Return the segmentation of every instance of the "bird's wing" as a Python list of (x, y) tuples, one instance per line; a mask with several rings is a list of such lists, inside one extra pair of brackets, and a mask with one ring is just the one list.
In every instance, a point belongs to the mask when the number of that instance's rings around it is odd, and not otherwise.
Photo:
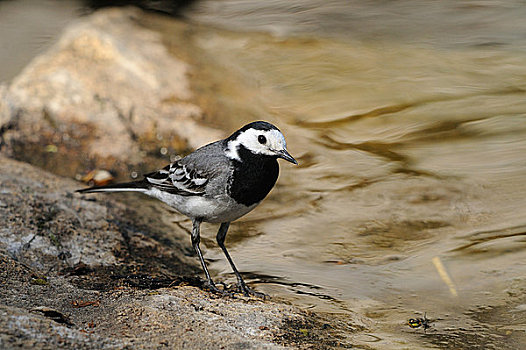
[(170, 164), (164, 168), (152, 173), (145, 175), (145, 179), (153, 186), (166, 191), (181, 195), (204, 195), (206, 185), (209, 181), (208, 177), (200, 172), (191, 164), (184, 164), (179, 160)]

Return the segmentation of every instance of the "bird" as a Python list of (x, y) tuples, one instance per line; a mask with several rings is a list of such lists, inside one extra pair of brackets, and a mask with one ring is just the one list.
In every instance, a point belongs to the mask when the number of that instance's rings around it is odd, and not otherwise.
[(99, 186), (76, 190), (80, 193), (115, 192), (139, 192), (160, 200), (192, 220), (191, 243), (198, 257), (206, 277), (205, 287), (215, 293), (226, 294), (225, 289), (219, 289), (212, 280), (200, 248), (200, 227), (202, 222), (215, 223), (220, 224), (216, 237), (217, 244), (222, 250), (236, 277), (239, 290), (244, 296), (254, 296), (266, 298), (265, 294), (257, 292), (248, 287), (239, 272), (225, 246), (225, 239), (231, 222), (236, 220), (253, 210), (268, 194), (276, 183), (279, 173), (278, 157), (298, 166), (296, 159), (288, 152), (285, 137), (277, 127), (267, 121), (255, 121), (243, 126), (228, 137), (208, 144), (156, 171), (144, 175), (142, 180)]

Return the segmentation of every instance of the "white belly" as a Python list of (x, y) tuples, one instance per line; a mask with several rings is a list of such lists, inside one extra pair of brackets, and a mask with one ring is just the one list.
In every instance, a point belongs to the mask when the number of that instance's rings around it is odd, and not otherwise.
[(202, 218), (203, 221), (213, 223), (220, 223), (233, 221), (248, 213), (256, 207), (258, 203), (248, 207), (242, 204), (237, 203), (232, 199), (225, 196), (214, 198), (207, 198), (199, 196), (182, 196), (171, 194), (161, 191), (156, 188), (153, 188), (145, 193), (158, 199), (172, 207), (181, 213), (191, 218)]

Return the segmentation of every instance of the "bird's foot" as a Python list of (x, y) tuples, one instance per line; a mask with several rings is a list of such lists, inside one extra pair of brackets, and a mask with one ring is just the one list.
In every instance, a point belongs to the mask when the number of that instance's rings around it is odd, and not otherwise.
[(227, 296), (233, 298), (235, 298), (234, 293), (230, 292), (225, 289), (221, 289), (216, 286), (214, 282), (210, 281), (206, 281), (205, 283), (204, 281), (203, 287), (208, 290), (215, 294), (222, 296)]
[(244, 282), (240, 282), (239, 281), (238, 286), (242, 294), (247, 297), (251, 296), (259, 298), (265, 300), (270, 300), (270, 296), (264, 293), (255, 291), (247, 286)]

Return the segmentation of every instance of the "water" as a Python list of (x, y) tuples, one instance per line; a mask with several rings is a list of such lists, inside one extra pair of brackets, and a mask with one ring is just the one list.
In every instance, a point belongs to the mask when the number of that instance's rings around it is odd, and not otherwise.
[[(209, 119), (229, 131), (252, 119), (267, 119), (279, 125), (287, 137), (290, 152), (300, 161), (300, 167), (282, 163), (279, 184), (259, 208), (232, 226), (226, 241), (235, 262), (257, 289), (313, 310), (349, 314), (356, 312), (375, 320), (370, 332), (349, 335), (355, 344), (387, 349), (412, 348), (521, 349), (526, 345), (526, 69), (526, 36), (525, 7), (520, 1), (421, 2), (407, 1), (253, 2), (235, 0), (198, 2), (182, 22), (147, 14), (141, 23), (163, 33), (169, 49), (194, 65), (193, 80)], [(227, 281), (235, 280), (220, 250), (213, 244), (216, 226), (203, 227), (205, 245), (214, 271)], [(410, 329), (407, 319), (421, 317), (424, 312), (434, 321), (430, 330)]]
[(65, 26), (72, 20), (78, 17), (82, 10), (81, 1), (37, 0), (5, 0), (0, 2), (0, 82), (10, 81), (37, 55), (44, 52), (58, 37)]
[[(222, 73), (224, 81), (216, 82), (229, 100), (223, 104), (242, 119), (265, 118), (276, 122), (286, 133), (290, 150), (300, 161), (299, 169), (283, 164), (279, 186), (261, 207), (234, 226), (229, 238), (233, 255), (243, 271), (250, 271), (261, 289), (315, 310), (363, 313), (377, 322), (371, 334), (354, 336), (355, 343), (386, 349), (423, 347), (520, 349), (526, 346), (525, 280), (526, 264), (526, 82), (526, 66), (524, 7), (520, 2), (443, 2), (383, 1), (363, 2), (331, 1), (321, 6), (317, 1), (255, 3), (234, 0), (200, 3), (189, 16), (194, 20), (234, 31), (213, 30), (202, 25), (190, 40), (207, 54), (206, 65)], [(422, 317), (424, 312), (435, 321), (425, 335), (408, 327), (408, 318)], [(210, 249), (208, 253), (218, 260), (212, 267), (232, 279), (219, 251)]]
[(428, 1), (400, 0), (396, 1), (382, 0), (365, 1), (357, 0), (291, 0), (287, 1), (271, 0), (260, 2), (241, 0), (204, 0), (196, 3), (188, 16), (199, 21), (242, 31), (262, 31), (284, 36), (297, 35), (349, 39), (349, 38), (376, 42), (383, 40), (402, 42), (427, 46), (455, 48), (494, 46), (525, 49), (525, 40), (526, 24), (523, 20), (526, 14), (526, 8), (521, 0), (502, 1), (496, 0), (463, 1), (447, 0), (438, 2)]

